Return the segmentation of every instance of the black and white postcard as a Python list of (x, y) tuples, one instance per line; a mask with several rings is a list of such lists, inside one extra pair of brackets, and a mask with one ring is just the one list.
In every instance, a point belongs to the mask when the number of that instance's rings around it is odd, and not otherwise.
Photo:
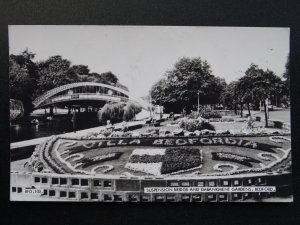
[(10, 25), (9, 29), (10, 137), (11, 170), (10, 175), (10, 201), (150, 202), (292, 202), (292, 163), (290, 108), (289, 72), (290, 28), (246, 27), (156, 26)]

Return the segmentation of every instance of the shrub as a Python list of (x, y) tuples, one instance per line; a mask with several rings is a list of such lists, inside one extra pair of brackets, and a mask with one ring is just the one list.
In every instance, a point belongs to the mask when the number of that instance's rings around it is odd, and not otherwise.
[(223, 118), (210, 118), (209, 121), (212, 122), (234, 122), (234, 118), (230, 117), (225, 117)]
[(203, 113), (201, 112), (193, 111), (189, 114), (188, 118), (192, 119), (196, 119), (202, 116)]
[(24, 115), (24, 110), (23, 103), (19, 100), (14, 99), (10, 99), (10, 119), (11, 121), (21, 117)]
[(179, 127), (183, 129), (188, 131), (193, 132), (196, 130), (205, 130), (203, 129), (211, 130), (215, 130), (214, 126), (208, 122), (204, 121), (204, 120), (190, 119), (182, 119), (179, 123)]
[(225, 117), (227, 118), (221, 118), (221, 122), (234, 122), (234, 118), (230, 117)]
[(112, 131), (108, 129), (109, 130), (104, 130), (102, 134), (106, 137), (107, 137), (112, 134)]
[(135, 115), (139, 113), (140, 111), (141, 113), (142, 107), (136, 104), (132, 103), (128, 103), (125, 107), (124, 109), (123, 120), (125, 121), (129, 121), (133, 119), (134, 119)]
[(158, 135), (160, 130), (161, 129), (149, 128), (147, 131), (147, 133), (151, 133), (156, 134)]
[(212, 112), (208, 112), (202, 113), (201, 117), (206, 118), (204, 119), (217, 118), (222, 118), (222, 116), (219, 112), (213, 111)]
[(124, 112), (124, 104), (120, 103), (116, 103), (110, 104), (112, 103), (108, 103), (104, 105), (104, 107), (100, 110), (98, 112), (98, 116), (99, 122), (104, 123), (108, 120), (109, 120), (113, 123), (121, 122)]
[(283, 122), (281, 121), (273, 121), (275, 129), (276, 128), (282, 129), (283, 127)]

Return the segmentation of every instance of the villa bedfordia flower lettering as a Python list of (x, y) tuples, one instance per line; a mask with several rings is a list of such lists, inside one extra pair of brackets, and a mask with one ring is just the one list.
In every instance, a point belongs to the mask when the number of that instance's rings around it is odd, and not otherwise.
[(77, 153), (89, 150), (100, 148), (110, 147), (125, 146), (157, 146), (161, 147), (184, 146), (204, 146), (208, 145), (217, 146), (221, 145), (241, 147), (253, 149), (260, 149), (258, 150), (274, 153), (274, 150), (271, 148), (275, 148), (278, 146), (264, 143), (260, 143), (242, 139), (238, 138), (220, 137), (201, 137), (196, 138), (196, 137), (190, 138), (192, 137), (170, 138), (155, 138), (126, 138), (122, 139), (100, 140), (96, 140), (98, 141), (91, 140), (91, 142), (86, 144), (82, 146), (70, 146), (69, 150), (73, 153)]
[[(169, 138), (163, 139), (154, 139), (151, 145), (162, 146), (200, 146), (213, 145), (215, 146), (220, 145), (233, 146), (249, 148), (253, 149), (257, 149), (268, 152), (274, 152), (272, 148), (276, 147), (275, 145), (271, 145), (263, 143), (252, 142), (252, 141), (235, 138), (221, 137), (203, 137), (201, 138), (179, 138), (167, 139)], [(143, 145), (147, 145), (150, 141), (146, 139), (142, 140), (141, 144)]]

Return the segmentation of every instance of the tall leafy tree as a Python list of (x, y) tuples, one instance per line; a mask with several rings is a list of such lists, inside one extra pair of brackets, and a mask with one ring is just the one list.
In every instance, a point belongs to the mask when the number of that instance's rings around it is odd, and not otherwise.
[(251, 64), (245, 73), (243, 77), (239, 79), (238, 91), (241, 93), (242, 98), (244, 102), (249, 102), (260, 101), (264, 104), (265, 120), (265, 126), (268, 127), (268, 122), (267, 107), (266, 100), (273, 97), (273, 96), (281, 93), (283, 89), (283, 83), (280, 77), (276, 76), (273, 71), (267, 70), (265, 71), (261, 69), (255, 64)]
[(255, 97), (255, 93), (253, 93), (253, 82), (257, 82), (256, 81), (259, 77), (263, 77), (264, 71), (254, 64), (251, 64), (249, 68), (246, 70), (245, 75), (238, 80), (236, 88), (237, 88), (238, 97), (239, 97), (241, 104), (241, 109), (243, 106), (243, 104), (247, 104), (248, 114), (251, 115), (250, 106), (250, 104), (255, 102), (257, 100)]
[(234, 109), (236, 115), (237, 113), (237, 106), (239, 103), (238, 99), (239, 101), (237, 90), (237, 81), (232, 81), (234, 82), (229, 83), (226, 87), (222, 95), (222, 103), (230, 109)]
[(121, 122), (123, 118), (124, 110), (124, 104), (120, 103), (106, 103), (102, 109), (98, 111), (98, 116), (99, 122), (104, 123), (108, 120), (109, 120), (113, 123)]
[(10, 99), (10, 121), (12, 121), (23, 116), (24, 114), (24, 109), (22, 101), (14, 99)]
[(88, 66), (84, 65), (73, 65), (72, 67), (71, 65), (67, 72), (67, 76), (69, 79), (70, 83), (75, 82), (83, 82), (88, 81), (88, 78), (90, 70), (89, 70)]
[(112, 85), (116, 85), (118, 81), (118, 79), (116, 75), (109, 71), (110, 72), (101, 73), (99, 77), (98, 76), (98, 81), (96, 82), (102, 83), (106, 83)]
[(28, 115), (33, 108), (32, 101), (34, 94), (34, 90), (36, 89), (37, 85), (38, 73), (36, 65), (33, 61), (35, 54), (26, 50), (19, 55), (10, 55), (9, 62), (9, 78), (10, 94), (10, 98), (19, 100), (23, 103), (24, 107), (24, 115)]
[(133, 103), (129, 103), (125, 106), (124, 110), (123, 119), (125, 121), (129, 121), (135, 118), (136, 114), (137, 114), (142, 111), (142, 107), (139, 105)]
[(162, 104), (169, 111), (178, 111), (184, 109), (187, 111), (191, 110), (193, 106), (197, 105), (198, 95), (199, 95), (200, 104), (214, 104), (220, 102), (220, 96), (225, 87), (225, 80), (218, 78), (213, 75), (209, 64), (200, 58), (185, 58), (185, 57), (178, 60), (175, 64), (173, 69), (166, 72), (165, 77), (161, 80), (154, 84), (150, 91), (154, 104)]
[(64, 60), (61, 56), (57, 55), (58, 56), (53, 56), (46, 60), (47, 61), (42, 61), (38, 63), (39, 75), (37, 94), (39, 95), (42, 94), (47, 91), (56, 87), (70, 83), (74, 82), (74, 74), (70, 73), (69, 74), (70, 64), (71, 64), (69, 60), (65, 59)]
[(284, 84), (285, 82), (285, 87), (284, 94), (288, 96), (289, 96), (290, 92), (289, 94), (290, 90), (290, 55), (288, 55), (286, 64), (285, 65), (285, 71), (283, 75), (284, 80), (285, 78)]
[(163, 78), (154, 84), (151, 89), (150, 94), (152, 98), (152, 102), (157, 105), (159, 105), (163, 103), (165, 104), (168, 103), (175, 103), (176, 101), (176, 99), (171, 95), (174, 93), (167, 93), (168, 90), (171, 85), (169, 84), (165, 78)]
[(98, 83), (102, 83), (118, 87), (124, 90), (128, 91), (128, 88), (124, 85), (120, 83), (116, 75), (111, 72), (109, 72), (101, 73), (101, 74), (93, 72), (88, 74), (87, 81), (92, 82)]
[(69, 73), (73, 73), (77, 75), (88, 75), (90, 71), (88, 67), (89, 66), (83, 65), (74, 65), (69, 68)]

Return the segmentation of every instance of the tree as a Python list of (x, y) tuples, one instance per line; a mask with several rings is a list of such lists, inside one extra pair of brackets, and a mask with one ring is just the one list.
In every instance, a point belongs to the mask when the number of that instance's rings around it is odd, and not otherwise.
[(115, 86), (124, 90), (129, 91), (128, 87), (118, 82), (115, 84)]
[(125, 121), (129, 121), (135, 118), (136, 114), (137, 114), (142, 111), (142, 107), (139, 105), (133, 103), (129, 103), (125, 106), (124, 111), (123, 120)]
[(87, 79), (89, 75), (90, 70), (89, 70), (88, 66), (84, 65), (74, 65), (70, 67), (67, 72), (67, 77), (68, 77), (70, 82), (85, 82), (89, 80)]
[(185, 57), (178, 60), (175, 64), (173, 69), (166, 72), (165, 77), (152, 86), (150, 93), (154, 104), (162, 104), (169, 111), (181, 111), (185, 108), (189, 112), (197, 103), (199, 93), (200, 104), (217, 104), (220, 100), (221, 93), (224, 89), (225, 80), (213, 76), (209, 64), (200, 58), (185, 58)]
[[(285, 105), (289, 105), (290, 88), (290, 55), (288, 55), (286, 64), (285, 65), (285, 71), (283, 75), (283, 78), (286, 79), (282, 82), (284, 82), (284, 87), (282, 93), (282, 94), (279, 98), (281, 103), (284, 103)], [(277, 103), (278, 105), (278, 100)]]
[(112, 123), (121, 122), (123, 117), (124, 111), (124, 104), (120, 103), (106, 103), (102, 109), (98, 111), (98, 116), (99, 122), (104, 123), (108, 120), (110, 120)]
[(117, 76), (111, 72), (109, 71), (110, 72), (100, 73), (102, 74), (95, 73), (91, 73), (90, 76), (93, 80), (93, 82), (100, 83), (108, 84), (111, 85), (115, 86), (117, 84), (118, 80)]
[(273, 96), (281, 93), (283, 89), (283, 84), (282, 80), (271, 71), (269, 70), (264, 71), (254, 64), (251, 64), (245, 73), (243, 77), (239, 79), (238, 83), (238, 90), (241, 94), (243, 101), (248, 103), (250, 102), (259, 101), (263, 102), (265, 114), (265, 126), (268, 127), (268, 122), (267, 107), (266, 100)]
[(288, 55), (286, 64), (285, 65), (285, 71), (283, 75), (284, 79), (285, 77), (285, 82), (286, 88), (288, 91), (289, 93), (290, 85), (290, 55)]
[[(240, 100), (241, 108), (243, 107), (243, 103), (247, 105), (248, 113), (251, 117), (250, 104), (255, 102), (255, 95), (253, 92), (253, 83), (259, 75), (263, 76), (264, 72), (262, 69), (258, 68), (258, 66), (254, 64), (251, 64), (249, 68), (246, 70), (245, 75), (238, 80), (236, 87), (236, 92), (238, 93), (238, 97)], [(242, 112), (241, 115), (242, 117)]]
[(240, 116), (243, 117), (244, 102), (244, 90), (240, 88), (239, 82), (238, 80), (235, 84), (234, 88), (234, 92), (235, 102), (236, 104), (240, 105)]
[(24, 114), (24, 109), (22, 101), (14, 99), (10, 99), (10, 121), (12, 121), (23, 116)]
[(24, 115), (28, 115), (33, 109), (32, 101), (37, 85), (37, 79), (38, 75), (37, 68), (35, 64), (32, 60), (34, 59), (35, 54), (30, 52), (27, 49), (19, 55), (10, 55), (9, 62), (9, 80), (10, 94), (10, 98), (19, 100), (23, 103), (24, 109)]
[(214, 77), (212, 83), (212, 84), (216, 85), (214, 87), (214, 89), (211, 94), (211, 101), (215, 103), (221, 103), (222, 101), (222, 96), (226, 90), (227, 84), (224, 78), (216, 77)]
[(71, 83), (73, 83), (75, 78), (74, 79), (74, 74), (69, 72), (70, 66), (70, 61), (66, 59), (63, 59), (61, 56), (57, 55), (58, 56), (53, 56), (46, 60), (47, 61), (42, 61), (38, 63), (38, 67), (40, 78), (39, 76), (38, 84), (37, 95), (40, 95), (47, 91), (59, 86)]
[(111, 84), (115, 85), (118, 81), (118, 80), (117, 76), (110, 71), (108, 72), (107, 72), (100, 74), (103, 79), (110, 84)]
[(88, 75), (90, 71), (88, 67), (89, 66), (83, 65), (74, 65), (69, 68), (69, 73), (73, 73), (77, 75)]
[(171, 94), (173, 93), (169, 93), (167, 96), (167, 92), (166, 94), (169, 85), (166, 79), (163, 78), (153, 85), (151, 89), (150, 94), (152, 98), (152, 102), (157, 105), (161, 105), (163, 103), (167, 104), (168, 103), (176, 102), (176, 100)]
[(85, 81), (98, 83), (102, 83), (118, 87), (124, 90), (128, 91), (128, 88), (124, 85), (119, 82), (117, 76), (111, 72), (107, 72), (99, 74), (94, 72), (93, 73), (89, 73), (88, 76)]
[(239, 104), (239, 101), (237, 89), (237, 81), (232, 81), (234, 82), (229, 83), (226, 87), (223, 94), (222, 95), (222, 103), (227, 107), (230, 109), (234, 109), (236, 115), (237, 113), (237, 104)]

